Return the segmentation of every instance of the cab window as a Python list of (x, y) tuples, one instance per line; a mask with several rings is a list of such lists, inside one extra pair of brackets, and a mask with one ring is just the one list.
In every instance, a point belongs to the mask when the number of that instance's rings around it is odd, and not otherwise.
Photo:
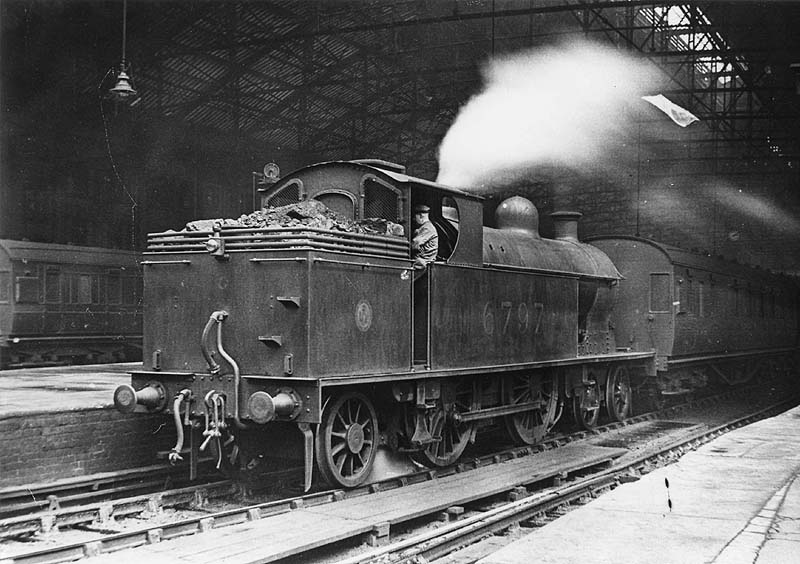
[(393, 222), (402, 222), (402, 215), (400, 191), (394, 187), (371, 175), (367, 175), (363, 181), (364, 199), (364, 218), (381, 218), (389, 220)]
[(348, 192), (337, 190), (333, 190), (317, 194), (312, 198), (320, 202), (333, 211), (346, 218), (351, 219), (356, 219), (355, 214), (356, 207), (355, 196)]
[(301, 182), (298, 180), (293, 180), (281, 188), (275, 193), (268, 197), (263, 199), (262, 204), (265, 207), (269, 206), (276, 207), (297, 203), (300, 199)]

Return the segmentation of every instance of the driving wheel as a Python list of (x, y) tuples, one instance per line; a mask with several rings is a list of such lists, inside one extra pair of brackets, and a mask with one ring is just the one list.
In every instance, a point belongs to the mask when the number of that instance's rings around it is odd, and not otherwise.
[(552, 375), (539, 376), (525, 375), (515, 375), (510, 377), (506, 383), (506, 405), (512, 405), (526, 403), (534, 403), (539, 405), (530, 410), (505, 416), (505, 425), (510, 436), (515, 443), (532, 445), (542, 440), (557, 420), (558, 402), (558, 392), (555, 384), (556, 380)]
[(630, 415), (632, 393), (629, 374), (627, 368), (623, 366), (615, 366), (610, 369), (606, 386), (606, 409), (611, 420), (621, 422)]
[(363, 483), (369, 475), (373, 465), (378, 445), (378, 426), (377, 417), (371, 401), (361, 393), (347, 392), (332, 399), (325, 408), (316, 441), (316, 455), (319, 469), (324, 479), (333, 487), (354, 487)]
[[(427, 466), (447, 466), (455, 462), (462, 454), (474, 435), (476, 427), (476, 422), (468, 423), (461, 421), (460, 414), (478, 408), (473, 390), (472, 380), (466, 379), (443, 387), (444, 400), (440, 406), (425, 415), (432, 436), (438, 440), (412, 455), (413, 459)], [(424, 416), (418, 413), (417, 417)]]
[(600, 397), (599, 388), (596, 380), (592, 380), (585, 387), (577, 388), (573, 391), (573, 416), (578, 426), (586, 430), (591, 430), (595, 428), (599, 419), (600, 407)]

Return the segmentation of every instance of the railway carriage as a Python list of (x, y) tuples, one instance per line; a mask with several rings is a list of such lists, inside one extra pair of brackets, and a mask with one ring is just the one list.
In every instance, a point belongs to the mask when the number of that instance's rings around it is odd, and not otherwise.
[(141, 359), (141, 282), (136, 253), (121, 250), (9, 240), (0, 240), (0, 368), (81, 362), (135, 360)]
[[(405, 174), (404, 167), (380, 161), (352, 161), (315, 164), (287, 175), (263, 194), (263, 206), (280, 206), (314, 199), (350, 219), (379, 218), (404, 225), (405, 236), (375, 235), (301, 226), (259, 228), (214, 224), (209, 230), (151, 234), (145, 260), (144, 367), (132, 374), (132, 385), (117, 388), (114, 401), (121, 411), (164, 411), (173, 414), (179, 439), (169, 458), (175, 462), (188, 454), (194, 459), (210, 445), (235, 457), (234, 446), (279, 422), (293, 422), (301, 433), (306, 471), (305, 487), (310, 488), (314, 460), (323, 477), (334, 486), (354, 487), (369, 478), (379, 445), (409, 454), (430, 466), (448, 465), (458, 458), (482, 426), (500, 422), (519, 443), (535, 444), (552, 427), (567, 401), (583, 425), (594, 426), (603, 405), (614, 419), (623, 419), (630, 409), (631, 379), (656, 374), (653, 351), (618, 350), (609, 321), (620, 274), (604, 253), (577, 240), (577, 214), (555, 214), (558, 232), (554, 240), (539, 236), (537, 209), (525, 198), (510, 198), (497, 207), (494, 227), (483, 227), (483, 200), (477, 196)], [(439, 236), (439, 257), (423, 271), (414, 270), (410, 251), (411, 209), (420, 203), (428, 205)], [(199, 435), (189, 448), (184, 447), (184, 430)]]
[(678, 248), (633, 236), (604, 236), (586, 239), (608, 255), (623, 275), (612, 319), (619, 345), (632, 350), (655, 350), (657, 354), (657, 392), (660, 397), (691, 392), (715, 380), (732, 385), (748, 381), (765, 366), (785, 370), (795, 364), (798, 347), (798, 285), (795, 279), (721, 258)]

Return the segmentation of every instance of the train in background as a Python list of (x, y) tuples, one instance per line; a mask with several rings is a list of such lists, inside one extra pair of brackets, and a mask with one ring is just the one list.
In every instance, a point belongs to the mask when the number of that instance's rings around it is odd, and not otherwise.
[[(711, 327), (700, 329), (713, 315), (681, 316), (687, 266), (696, 278), (702, 268), (676, 252), (626, 261), (625, 238), (582, 243), (577, 238), (578, 213), (553, 213), (556, 232), (552, 240), (539, 235), (537, 208), (526, 198), (512, 197), (496, 206), (494, 226), (483, 226), (484, 204), (482, 197), (406, 174), (403, 166), (374, 160), (312, 164), (283, 177), (262, 194), (263, 206), (283, 206), (315, 199), (348, 219), (381, 218), (404, 226), (405, 236), (363, 234), (304, 226), (260, 227), (215, 223), (206, 230), (150, 234), (145, 260), (144, 366), (113, 394), (118, 410), (170, 413), (179, 439), (169, 456), (174, 463), (188, 456), (194, 462), (207, 447), (215, 450), (219, 461), (245, 463), (266, 435), (295, 427), (305, 457), (305, 489), (310, 488), (314, 466), (333, 487), (352, 487), (369, 480), (378, 447), (387, 447), (432, 467), (452, 464), (484, 427), (504, 427), (517, 444), (540, 442), (564, 412), (570, 411), (578, 424), (591, 429), (603, 413), (617, 421), (630, 415), (635, 394), (665, 395), (696, 389), (703, 379), (683, 376), (716, 356), (741, 363), (751, 359), (790, 364), (797, 351), (797, 287), (795, 281), (742, 268), (736, 280), (779, 297), (769, 330), (783, 337), (752, 349), (746, 335), (714, 345)], [(411, 253), (411, 209), (426, 204), (439, 237), (438, 258), (422, 271), (414, 271)], [(750, 307), (747, 324), (739, 323), (729, 331), (762, 331), (767, 320)], [(686, 329), (710, 337), (710, 348), (683, 346)], [(641, 249), (665, 249), (652, 242), (636, 240)], [(737, 356), (735, 344), (749, 351)]]
[(617, 296), (618, 303), (612, 316), (618, 346), (632, 350), (652, 350), (656, 352), (657, 382), (655, 399), (684, 394), (716, 381), (731, 385), (747, 382), (761, 371), (786, 372), (794, 369), (799, 342), (798, 318), (800, 289), (797, 279), (708, 254), (684, 249), (633, 236), (598, 236), (585, 239), (608, 255), (623, 276)]
[(141, 360), (142, 326), (142, 278), (139, 263), (140, 253), (102, 248), (8, 240), (0, 240), (0, 368), (129, 361)]

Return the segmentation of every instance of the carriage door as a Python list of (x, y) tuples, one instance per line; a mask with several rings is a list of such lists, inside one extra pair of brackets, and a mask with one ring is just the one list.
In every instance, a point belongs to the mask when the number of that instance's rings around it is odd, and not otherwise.
[[(672, 273), (650, 273), (649, 306), (647, 316), (648, 332), (650, 341), (649, 345), (656, 349), (659, 356), (667, 354), (671, 351), (672, 342), (668, 342), (672, 335), (673, 302), (671, 290), (672, 286)], [(676, 291), (676, 300), (679, 298)]]

